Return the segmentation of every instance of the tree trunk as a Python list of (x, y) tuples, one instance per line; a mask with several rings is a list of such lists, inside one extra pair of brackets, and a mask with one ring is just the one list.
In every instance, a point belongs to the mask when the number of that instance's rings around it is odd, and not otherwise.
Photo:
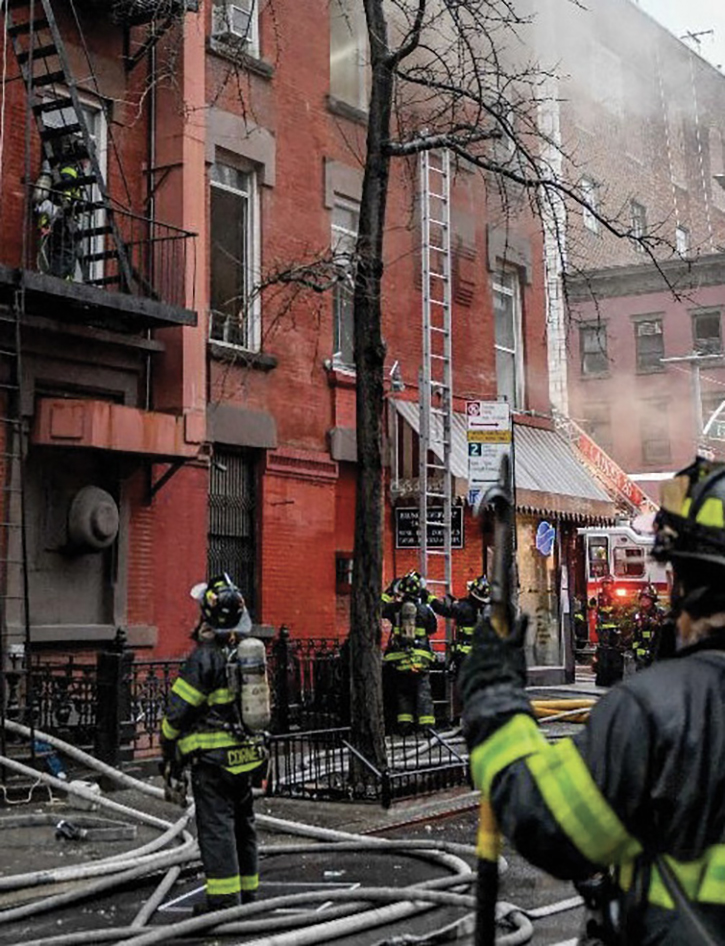
[(355, 536), (350, 639), (352, 737), (355, 746), (380, 770), (386, 766), (380, 643), (383, 542), (383, 433), (385, 348), (381, 328), (381, 286), (383, 270), (382, 252), (389, 173), (389, 157), (382, 146), (388, 139), (393, 96), (393, 76), (384, 53), (385, 26), (379, 0), (366, 0), (369, 33), (371, 37), (372, 83), (368, 121), (367, 148), (360, 212), (354, 297), (354, 343), (357, 378), (356, 394), (357, 474)]

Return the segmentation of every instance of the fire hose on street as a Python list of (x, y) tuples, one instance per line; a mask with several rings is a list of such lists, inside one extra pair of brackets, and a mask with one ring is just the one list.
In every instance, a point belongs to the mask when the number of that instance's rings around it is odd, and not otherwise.
[[(26, 942), (25, 946), (66, 946), (107, 942), (144, 946), (175, 941), (180, 937), (207, 932), (245, 936), (246, 946), (301, 946), (320, 943), (397, 923), (439, 906), (458, 908), (464, 913), (460, 921), (418, 939), (423, 944), (450, 939), (454, 926), (464, 933), (476, 901), (468, 891), (475, 885), (476, 873), (469, 866), (476, 854), (473, 846), (433, 840), (393, 840), (355, 834), (257, 814), (257, 825), (268, 831), (299, 837), (301, 843), (260, 845), (261, 856), (358, 851), (405, 854), (426, 860), (446, 874), (409, 887), (364, 887), (346, 890), (327, 889), (275, 897), (161, 926), (148, 924), (183, 872), (198, 868), (198, 847), (188, 829), (193, 813), (192, 804), (173, 822), (114, 801), (79, 784), (67, 782), (0, 755), (0, 765), (42, 781), (57, 792), (76, 794), (129, 821), (136, 821), (159, 831), (158, 837), (136, 849), (84, 864), (0, 877), (0, 892), (16, 892), (17, 902), (0, 911), (0, 926), (98, 896), (124, 884), (145, 884), (160, 874), (160, 880), (129, 926), (62, 934)], [(7, 720), (6, 730), (18, 736), (43, 739), (66, 756), (122, 786), (134, 789), (157, 800), (164, 798), (163, 789), (122, 772), (58, 738)], [(534, 919), (543, 913), (498, 901), (497, 922), (508, 930), (496, 938), (497, 946), (517, 946), (532, 940)], [(322, 919), (319, 913), (278, 914), (280, 910), (301, 909), (316, 901), (332, 904)], [(64, 883), (64, 891), (28, 901), (33, 889)], [(546, 908), (550, 913), (577, 908), (583, 901), (578, 896)], [(392, 938), (384, 943), (416, 942), (416, 938)], [(546, 709), (556, 716), (560, 711), (559, 700)], [(573, 707), (578, 714), (589, 707)]]

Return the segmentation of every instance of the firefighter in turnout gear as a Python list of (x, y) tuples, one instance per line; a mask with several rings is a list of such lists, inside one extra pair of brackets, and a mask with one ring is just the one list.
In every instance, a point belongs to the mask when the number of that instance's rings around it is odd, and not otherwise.
[(485, 620), (476, 628), (474, 648), (461, 673), (465, 731), (474, 781), (491, 803), (501, 831), (531, 862), (559, 877), (577, 881), (591, 910), (582, 943), (628, 944), (666, 946), (725, 943), (725, 649), (725, 466), (700, 459), (662, 488), (663, 505), (655, 521), (654, 557), (673, 564), (673, 607), (676, 614), (677, 650), (674, 659), (659, 661), (616, 686), (594, 706), (584, 729), (573, 737), (549, 743), (536, 723), (526, 692), (522, 633), (501, 640)]
[(665, 619), (665, 611), (658, 606), (658, 597), (657, 592), (653, 585), (649, 584), (638, 593), (639, 607), (633, 618), (632, 641), (632, 648), (636, 669), (641, 671), (652, 663), (657, 650), (662, 629)]
[(435, 722), (429, 675), (430, 668), (436, 660), (428, 637), (437, 631), (437, 620), (429, 605), (421, 601), (424, 588), (421, 576), (415, 572), (411, 572), (401, 578), (394, 581), (382, 595), (383, 602), (382, 617), (392, 623), (391, 631), (383, 659), (386, 666), (392, 671), (387, 679), (394, 679), (396, 702), (396, 719), (398, 730), (403, 734), (413, 731), (416, 725), (420, 728), (433, 726)]
[(623, 637), (624, 613), (614, 598), (614, 579), (610, 574), (601, 578), (601, 588), (597, 600), (597, 609), (596, 613), (598, 644), (594, 658), (595, 681), (598, 686), (608, 686), (622, 679), (624, 662), (623, 655)]
[(184, 664), (170, 692), (162, 727), (163, 773), (168, 784), (174, 785), (185, 765), (190, 763), (192, 787), (196, 808), (197, 834), (206, 881), (206, 902), (200, 910), (216, 910), (253, 901), (259, 883), (257, 845), (254, 817), (251, 773), (265, 761), (266, 754), (262, 735), (250, 732), (244, 721), (238, 700), (230, 683), (230, 660), (236, 652), (234, 646), (237, 636), (249, 631), (251, 623), (241, 592), (226, 574), (192, 588), (192, 596), (200, 603), (200, 620), (193, 634), (197, 646)]
[(442, 599), (434, 598), (429, 602), (435, 614), (454, 619), (454, 635), (451, 648), (450, 668), (456, 677), (463, 661), (471, 649), (474, 629), (481, 615), (487, 612), (490, 601), (490, 590), (488, 581), (485, 575), (480, 575), (475, 580), (468, 582), (468, 595), (464, 598), (457, 599), (447, 596)]
[(38, 251), (38, 265), (42, 271), (66, 280), (73, 280), (78, 263), (77, 217), (84, 199), (84, 189), (80, 182), (84, 174), (83, 166), (75, 158), (77, 141), (72, 134), (60, 139), (57, 148), (59, 158), (55, 175), (51, 171), (50, 163), (45, 159), (33, 191), (33, 203), (39, 240)]

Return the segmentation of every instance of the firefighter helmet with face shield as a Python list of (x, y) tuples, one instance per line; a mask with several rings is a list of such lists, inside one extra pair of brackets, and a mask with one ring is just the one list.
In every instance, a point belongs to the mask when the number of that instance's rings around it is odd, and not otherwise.
[(410, 571), (400, 579), (397, 589), (398, 594), (403, 597), (419, 599), (424, 588), (423, 580), (420, 574), (415, 571)]
[(226, 572), (191, 588), (191, 596), (199, 602), (202, 620), (220, 635), (225, 635), (234, 631), (243, 632), (248, 631), (251, 624), (242, 593)]
[(695, 462), (662, 487), (662, 504), (655, 520), (655, 538), (652, 554), (659, 561), (672, 563), (674, 575), (673, 590), (673, 607), (687, 611), (694, 619), (725, 611), (725, 464), (712, 462), (699, 457)]
[(468, 583), (468, 591), (469, 595), (478, 601), (486, 604), (490, 602), (490, 588), (489, 583), (485, 575), (480, 575), (475, 579)]

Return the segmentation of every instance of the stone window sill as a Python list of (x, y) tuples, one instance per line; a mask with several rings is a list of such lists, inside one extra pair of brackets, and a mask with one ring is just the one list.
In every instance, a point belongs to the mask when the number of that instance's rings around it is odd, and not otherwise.
[(249, 351), (233, 344), (218, 341), (211, 339), (209, 343), (209, 352), (214, 359), (265, 372), (270, 371), (277, 367), (278, 363), (277, 357), (266, 353)]

